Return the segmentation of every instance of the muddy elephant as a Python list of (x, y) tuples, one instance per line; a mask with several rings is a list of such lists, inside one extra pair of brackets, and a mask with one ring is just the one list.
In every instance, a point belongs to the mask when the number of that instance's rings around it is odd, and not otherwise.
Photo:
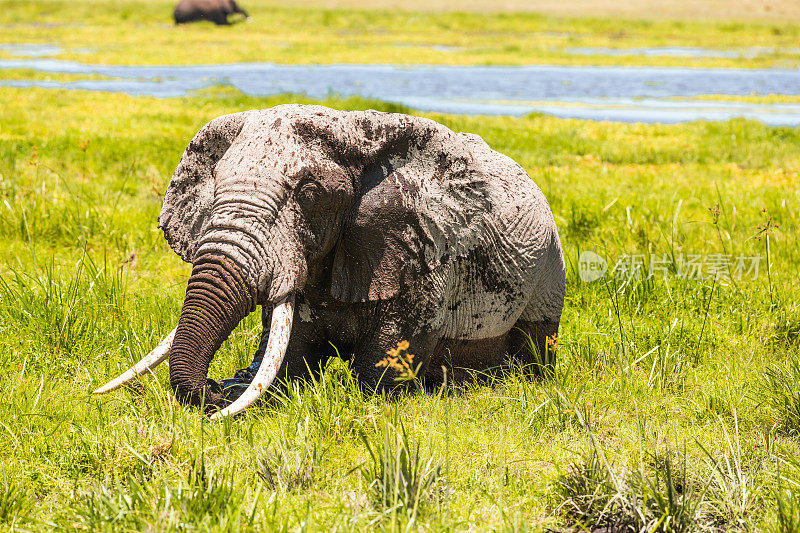
[(229, 25), (228, 15), (240, 14), (249, 19), (248, 13), (237, 4), (235, 0), (181, 0), (174, 9), (173, 16), (176, 24), (186, 23), (204, 20), (210, 21), (218, 25)]
[[(170, 357), (170, 381), (178, 400), (216, 412), (214, 418), (236, 413), (253, 403), (275, 379), (305, 376), (337, 353), (351, 355), (350, 366), (365, 389), (392, 389), (409, 369), (427, 384), (454, 380), (508, 363), (510, 357), (531, 365), (552, 349), (561, 316), (565, 290), (564, 260), (553, 215), (542, 191), (516, 162), (492, 149), (477, 135), (452, 131), (431, 119), (372, 111), (338, 111), (319, 106), (287, 105), (221, 116), (206, 124), (189, 143), (168, 187), (158, 223), (170, 245), (192, 268), (178, 326), (159, 346), (132, 369), (96, 392), (108, 392)], [(261, 304), (264, 330), (252, 365), (222, 383), (206, 378), (213, 356), (239, 322)]]

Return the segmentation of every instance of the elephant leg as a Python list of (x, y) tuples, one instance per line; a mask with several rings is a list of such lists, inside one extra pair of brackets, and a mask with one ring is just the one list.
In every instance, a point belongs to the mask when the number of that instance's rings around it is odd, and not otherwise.
[(511, 360), (518, 363), (535, 374), (540, 375), (545, 371), (554, 369), (557, 344), (556, 342), (559, 325), (558, 321), (543, 320), (539, 321), (528, 321), (520, 319), (509, 333), (509, 345), (508, 352)]
[[(375, 322), (378, 326), (361, 338), (354, 347), (354, 354), (351, 366), (363, 388), (370, 391), (379, 390), (387, 393), (397, 389), (408, 388), (415, 377), (420, 379), (424, 376), (437, 341), (437, 332), (427, 331), (418, 331), (418, 326), (411, 325), (414, 321), (409, 319), (407, 314), (390, 309), (386, 309), (375, 318)], [(397, 354), (396, 349), (405, 347), (405, 341), (409, 345)]]
[(217, 25), (230, 25), (228, 18), (228, 13), (223, 11), (219, 11), (214, 14), (212, 20)]
[(428, 389), (441, 385), (445, 380), (450, 384), (457, 384), (469, 382), (482, 376), (489, 376), (494, 371), (502, 367), (508, 347), (509, 335), (505, 335), (483, 339), (441, 339), (438, 343), (431, 361), (430, 366), (425, 376), (425, 384)]
[[(276, 378), (288, 380), (296, 378), (305, 378), (319, 370), (331, 356), (335, 355), (335, 351), (330, 345), (319, 333), (313, 322), (309, 320), (308, 308), (302, 296), (298, 294), (292, 333), (285, 357)], [(262, 331), (261, 340), (250, 365), (235, 372), (234, 377), (220, 382), (228, 392), (226, 396), (229, 400), (233, 400), (241, 394), (253, 380), (261, 364), (266, 350), (269, 337), (272, 310), (264, 306), (262, 313)]]

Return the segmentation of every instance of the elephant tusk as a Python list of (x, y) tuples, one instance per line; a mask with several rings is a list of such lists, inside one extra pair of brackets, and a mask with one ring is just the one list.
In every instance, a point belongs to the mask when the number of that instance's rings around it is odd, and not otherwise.
[(257, 373), (253, 380), (244, 393), (229, 406), (213, 414), (210, 418), (214, 420), (237, 414), (257, 401), (269, 387), (276, 376), (284, 358), (289, 342), (292, 326), (294, 307), (294, 294), (290, 294), (281, 302), (275, 305), (273, 310), (268, 343), (264, 356)]
[(124, 373), (110, 382), (94, 391), (93, 394), (103, 394), (117, 389), (142, 374), (151, 370), (168, 358), (173, 340), (177, 327), (176, 327), (160, 342), (158, 346)]

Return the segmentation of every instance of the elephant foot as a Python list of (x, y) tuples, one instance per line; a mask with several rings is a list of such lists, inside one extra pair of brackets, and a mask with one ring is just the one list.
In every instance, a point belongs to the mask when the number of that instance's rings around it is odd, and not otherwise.
[(250, 366), (236, 371), (233, 378), (219, 380), (219, 383), (223, 390), (223, 393), (226, 404), (230, 404), (242, 395), (254, 378), (261, 364), (263, 357), (257, 355), (254, 359)]
[(224, 406), (226, 407), (232, 403), (242, 395), (247, 389), (250, 383), (244, 383), (235, 379), (223, 379), (218, 381), (223, 391)]

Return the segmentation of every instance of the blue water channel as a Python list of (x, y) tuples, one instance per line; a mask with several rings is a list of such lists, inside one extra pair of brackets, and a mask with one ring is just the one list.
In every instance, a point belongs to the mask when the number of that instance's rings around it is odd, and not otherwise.
[(403, 104), (418, 110), (461, 114), (522, 115), (532, 112), (541, 112), (560, 117), (627, 122), (674, 123), (701, 119), (724, 120), (735, 117), (746, 117), (772, 125), (800, 126), (800, 103), (770, 104), (698, 100), (699, 95), (800, 95), (800, 69), (741, 69), (719, 68), (574, 66), (403, 66), (364, 64), (309, 65), (282, 65), (267, 63), (247, 63), (183, 66), (107, 66), (37, 57), (0, 59), (0, 68), (25, 68), (45, 72), (101, 76), (105, 78), (58, 82), (43, 80), (0, 80), (0, 85), (19, 87), (46, 87), (120, 92), (159, 97), (176, 97), (214, 85), (232, 86), (249, 95), (259, 96), (290, 93), (322, 98), (332, 94), (346, 96), (355, 95)]

